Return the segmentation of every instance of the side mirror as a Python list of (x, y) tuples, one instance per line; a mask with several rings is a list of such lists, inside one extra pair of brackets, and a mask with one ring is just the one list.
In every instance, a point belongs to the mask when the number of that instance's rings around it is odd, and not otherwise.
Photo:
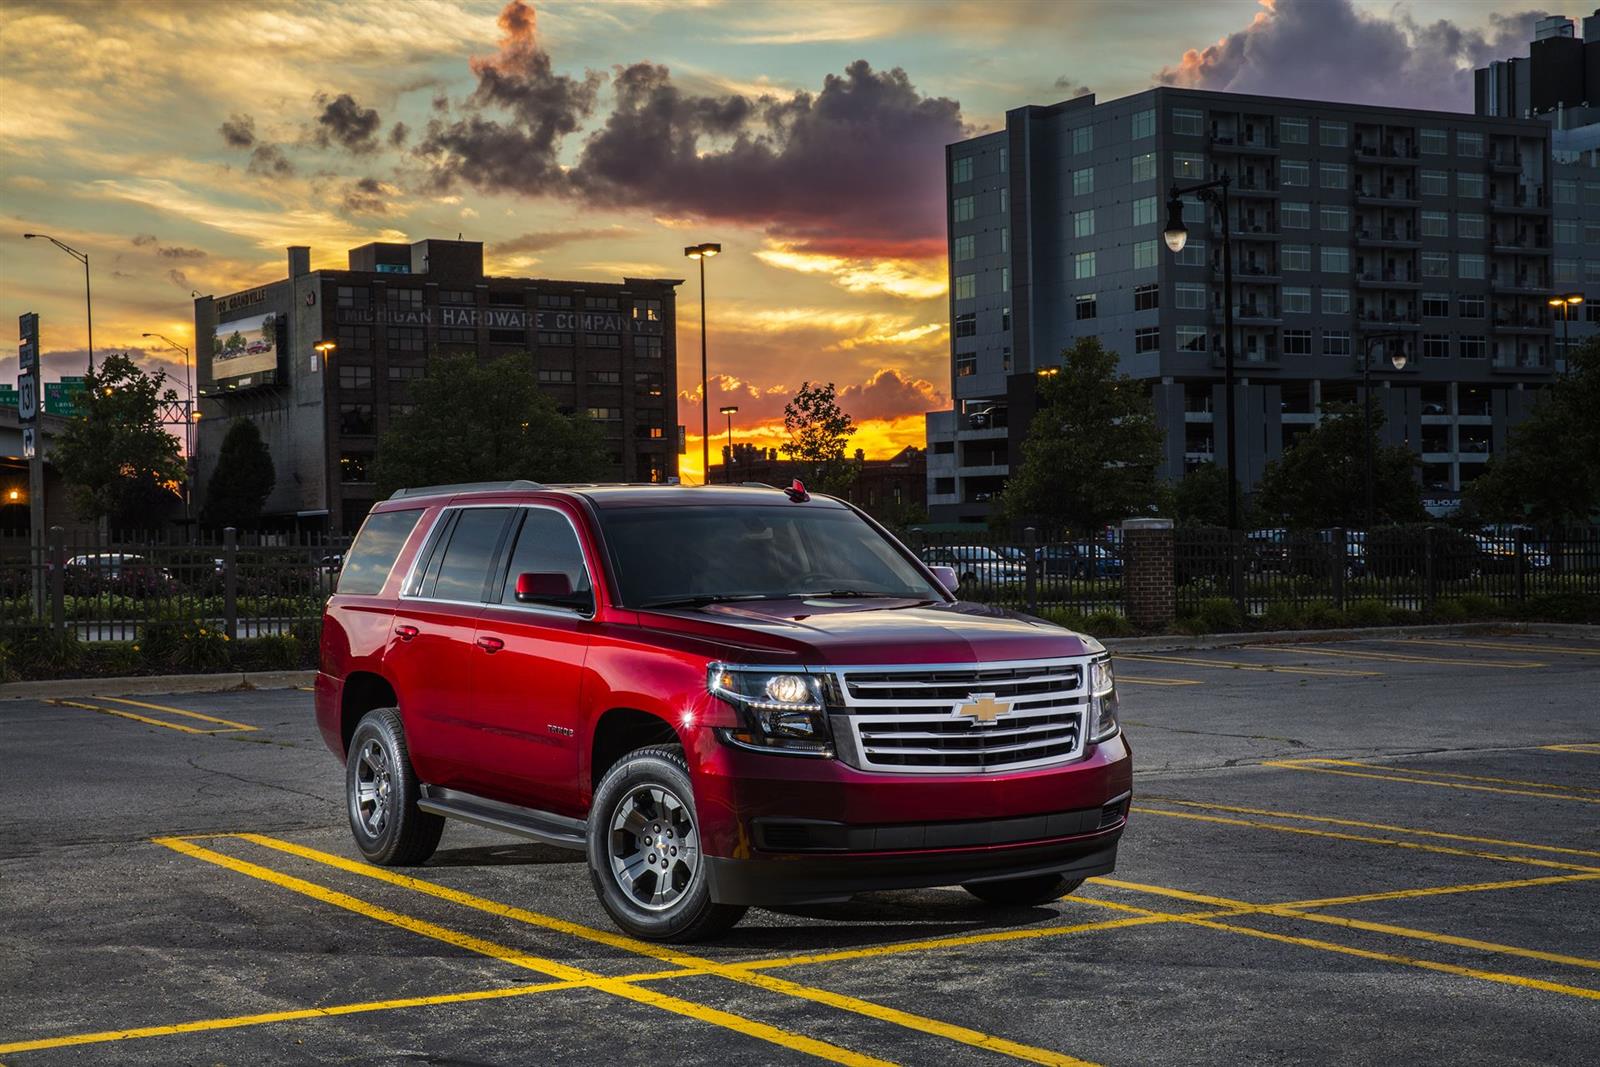
[(949, 592), (953, 594), (957, 591), (959, 584), (958, 576), (956, 570), (952, 567), (944, 565), (936, 565), (929, 568), (938, 582)]
[(592, 594), (587, 591), (574, 591), (568, 575), (561, 572), (526, 572), (518, 575), (515, 587), (515, 597), (518, 603), (531, 604), (542, 604), (586, 611), (592, 610), (593, 604)]

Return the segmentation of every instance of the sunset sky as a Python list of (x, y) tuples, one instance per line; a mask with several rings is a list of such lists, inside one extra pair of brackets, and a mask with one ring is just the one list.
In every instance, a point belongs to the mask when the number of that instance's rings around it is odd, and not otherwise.
[[(456, 236), (483, 241), (492, 273), (611, 281), (622, 275), (690, 277), (679, 298), (679, 422), (698, 428), (698, 289), (682, 246), (716, 239), (726, 254), (708, 263), (712, 406), (739, 404), (735, 439), (777, 445), (783, 401), (806, 379), (836, 382), (861, 429), (852, 445), (878, 457), (923, 440), (922, 413), (948, 404), (942, 145), (1002, 125), (1005, 109), (1093, 91), (1104, 101), (1162, 83), (1470, 111), (1472, 66), (1525, 51), (1535, 13), (1492, 0), (1112, 2), (753, 3), (678, 0), (598, 4), (395, 0), (281, 4), (222, 0), (30, 3), (7, 0), (0, 32), (0, 315), (41, 312), (46, 380), (83, 370), (85, 341), (81, 266), (23, 231), (47, 232), (92, 256), (96, 350), (130, 350), (155, 366), (175, 367), (139, 335), (150, 330), (192, 343), (192, 291), (221, 294), (283, 276), (287, 244), (310, 244), (313, 266), (343, 267), (346, 248), (370, 241)], [(699, 436), (692, 433), (684, 480), (699, 480)], [(15, 381), (16, 353), (8, 344), (0, 380)]]

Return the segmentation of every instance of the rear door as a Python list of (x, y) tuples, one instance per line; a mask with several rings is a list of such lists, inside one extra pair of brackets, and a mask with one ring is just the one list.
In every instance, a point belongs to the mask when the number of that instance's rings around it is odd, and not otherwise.
[(480, 777), (474, 761), (475, 733), (468, 728), (472, 700), (473, 642), (493, 566), (501, 553), (514, 508), (465, 506), (443, 509), (403, 588), (395, 610), (384, 666), (399, 696), (414, 765), (425, 782), (448, 787), (473, 788)]
[[(491, 592), (490, 603), (479, 617), (475, 642), (473, 725), (477, 734), (476, 755), (496, 772), (492, 797), (564, 814), (582, 814), (578, 774), (579, 707), (585, 659), (593, 631), (593, 584), (575, 525), (564, 512), (552, 507), (530, 506), (514, 521), (514, 547)], [(529, 573), (565, 573), (573, 591), (590, 595), (589, 608), (522, 604), (515, 597), (517, 575)]]

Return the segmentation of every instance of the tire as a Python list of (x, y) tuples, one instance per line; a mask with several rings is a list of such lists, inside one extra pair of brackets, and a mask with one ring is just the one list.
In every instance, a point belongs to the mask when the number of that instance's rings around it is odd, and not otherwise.
[(1058, 874), (1045, 874), (1010, 879), (963, 884), (962, 888), (975, 897), (988, 904), (1007, 907), (1025, 907), (1046, 904), (1074, 891), (1083, 884), (1083, 879), (1074, 879)]
[(443, 832), (445, 818), (417, 809), (420, 786), (409, 756), (399, 709), (383, 708), (366, 713), (353, 734), (346, 759), (347, 810), (355, 845), (367, 860), (379, 866), (406, 866), (422, 864), (434, 853)]
[(734, 927), (747, 908), (717, 904), (711, 899), (688, 765), (679, 746), (660, 746), (633, 751), (608, 770), (596, 789), (589, 818), (587, 852), (592, 883), (600, 902), (617, 926), (628, 934), (645, 940), (683, 942), (711, 939)]

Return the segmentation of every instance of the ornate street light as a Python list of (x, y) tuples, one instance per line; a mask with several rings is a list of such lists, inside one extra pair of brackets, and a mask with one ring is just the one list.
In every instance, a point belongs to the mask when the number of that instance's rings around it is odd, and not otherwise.
[(701, 301), (700, 317), (702, 408), (703, 485), (709, 482), (709, 402), (706, 315), (705, 260), (721, 253), (721, 244), (708, 242), (684, 248), (685, 256), (697, 261), (699, 266)]

